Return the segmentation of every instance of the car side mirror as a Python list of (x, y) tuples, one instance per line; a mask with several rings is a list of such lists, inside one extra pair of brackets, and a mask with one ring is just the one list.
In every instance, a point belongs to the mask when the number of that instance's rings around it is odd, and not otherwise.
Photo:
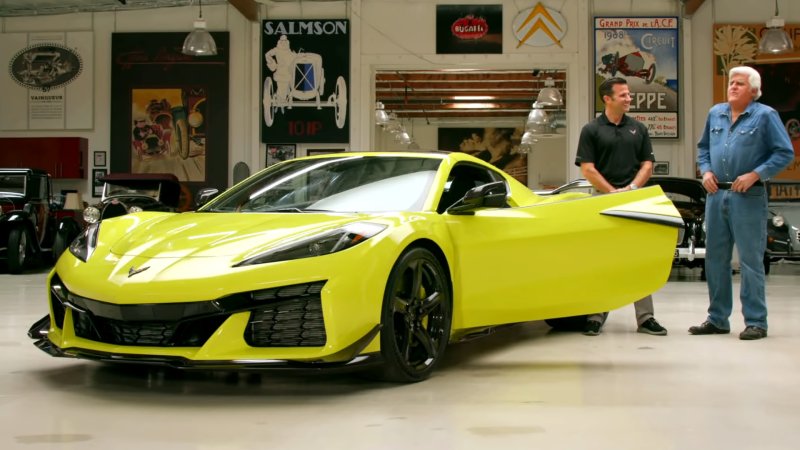
[(197, 208), (198, 208), (206, 204), (212, 200), (220, 194), (219, 190), (215, 188), (203, 188), (198, 191), (195, 204)]
[(456, 215), (465, 215), (474, 214), (474, 211), (483, 208), (500, 208), (506, 206), (506, 198), (508, 194), (507, 188), (504, 181), (497, 181), (475, 187), (466, 192), (462, 200), (451, 208), (448, 208), (447, 212)]

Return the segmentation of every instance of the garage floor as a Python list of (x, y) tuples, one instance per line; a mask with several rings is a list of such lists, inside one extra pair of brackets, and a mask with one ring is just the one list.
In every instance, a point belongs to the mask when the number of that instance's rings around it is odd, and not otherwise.
[(0, 448), (5, 449), (311, 449), (618, 449), (797, 449), (800, 414), (800, 265), (775, 264), (767, 284), (770, 313), (770, 337), (760, 341), (739, 341), (737, 334), (743, 327), (738, 303), (734, 310), (732, 335), (690, 336), (685, 329), (704, 320), (707, 301), (705, 283), (699, 280), (699, 270), (676, 269), (665, 288), (655, 294), (656, 316), (671, 332), (667, 338), (636, 334), (632, 305), (612, 313), (601, 336), (553, 332), (541, 322), (513, 326), (484, 338), (450, 346), (442, 368), (429, 380), (413, 385), (390, 385), (343, 375), (305, 375), (167, 372), (153, 369), (111, 367), (92, 362), (52, 358), (37, 350), (25, 334), (30, 324), (45, 314), (45, 271), (16, 276), (0, 273)]

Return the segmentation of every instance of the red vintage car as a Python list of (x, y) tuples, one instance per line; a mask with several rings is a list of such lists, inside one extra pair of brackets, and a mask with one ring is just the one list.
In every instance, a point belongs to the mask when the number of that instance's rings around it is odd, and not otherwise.
[(636, 51), (620, 57), (618, 52), (611, 54), (604, 55), (602, 58), (603, 67), (598, 70), (602, 73), (609, 73), (614, 77), (619, 71), (622, 75), (642, 78), (648, 84), (652, 82), (655, 77), (656, 71), (656, 67), (655, 63), (650, 64), (647, 68), (644, 68), (644, 59), (639, 51)]

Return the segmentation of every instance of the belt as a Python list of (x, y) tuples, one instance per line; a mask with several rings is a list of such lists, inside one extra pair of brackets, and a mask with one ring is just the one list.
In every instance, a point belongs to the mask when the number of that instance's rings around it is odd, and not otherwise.
[[(725, 190), (730, 190), (732, 187), (733, 182), (718, 182), (717, 185), (718, 189)], [(759, 186), (763, 186), (763, 182), (759, 180), (754, 183), (751, 187)]]

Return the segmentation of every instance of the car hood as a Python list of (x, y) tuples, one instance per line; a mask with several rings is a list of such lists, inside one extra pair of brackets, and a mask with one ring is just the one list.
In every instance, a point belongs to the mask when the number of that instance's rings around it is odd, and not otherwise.
[(157, 213), (139, 213), (104, 221), (100, 230), (100, 241), (110, 246), (110, 252), (119, 256), (159, 258), (214, 257), (248, 256), (257, 254), (279, 245), (339, 227), (345, 224), (358, 221), (365, 216), (353, 214), (287, 213), (188, 213), (179, 214)]

